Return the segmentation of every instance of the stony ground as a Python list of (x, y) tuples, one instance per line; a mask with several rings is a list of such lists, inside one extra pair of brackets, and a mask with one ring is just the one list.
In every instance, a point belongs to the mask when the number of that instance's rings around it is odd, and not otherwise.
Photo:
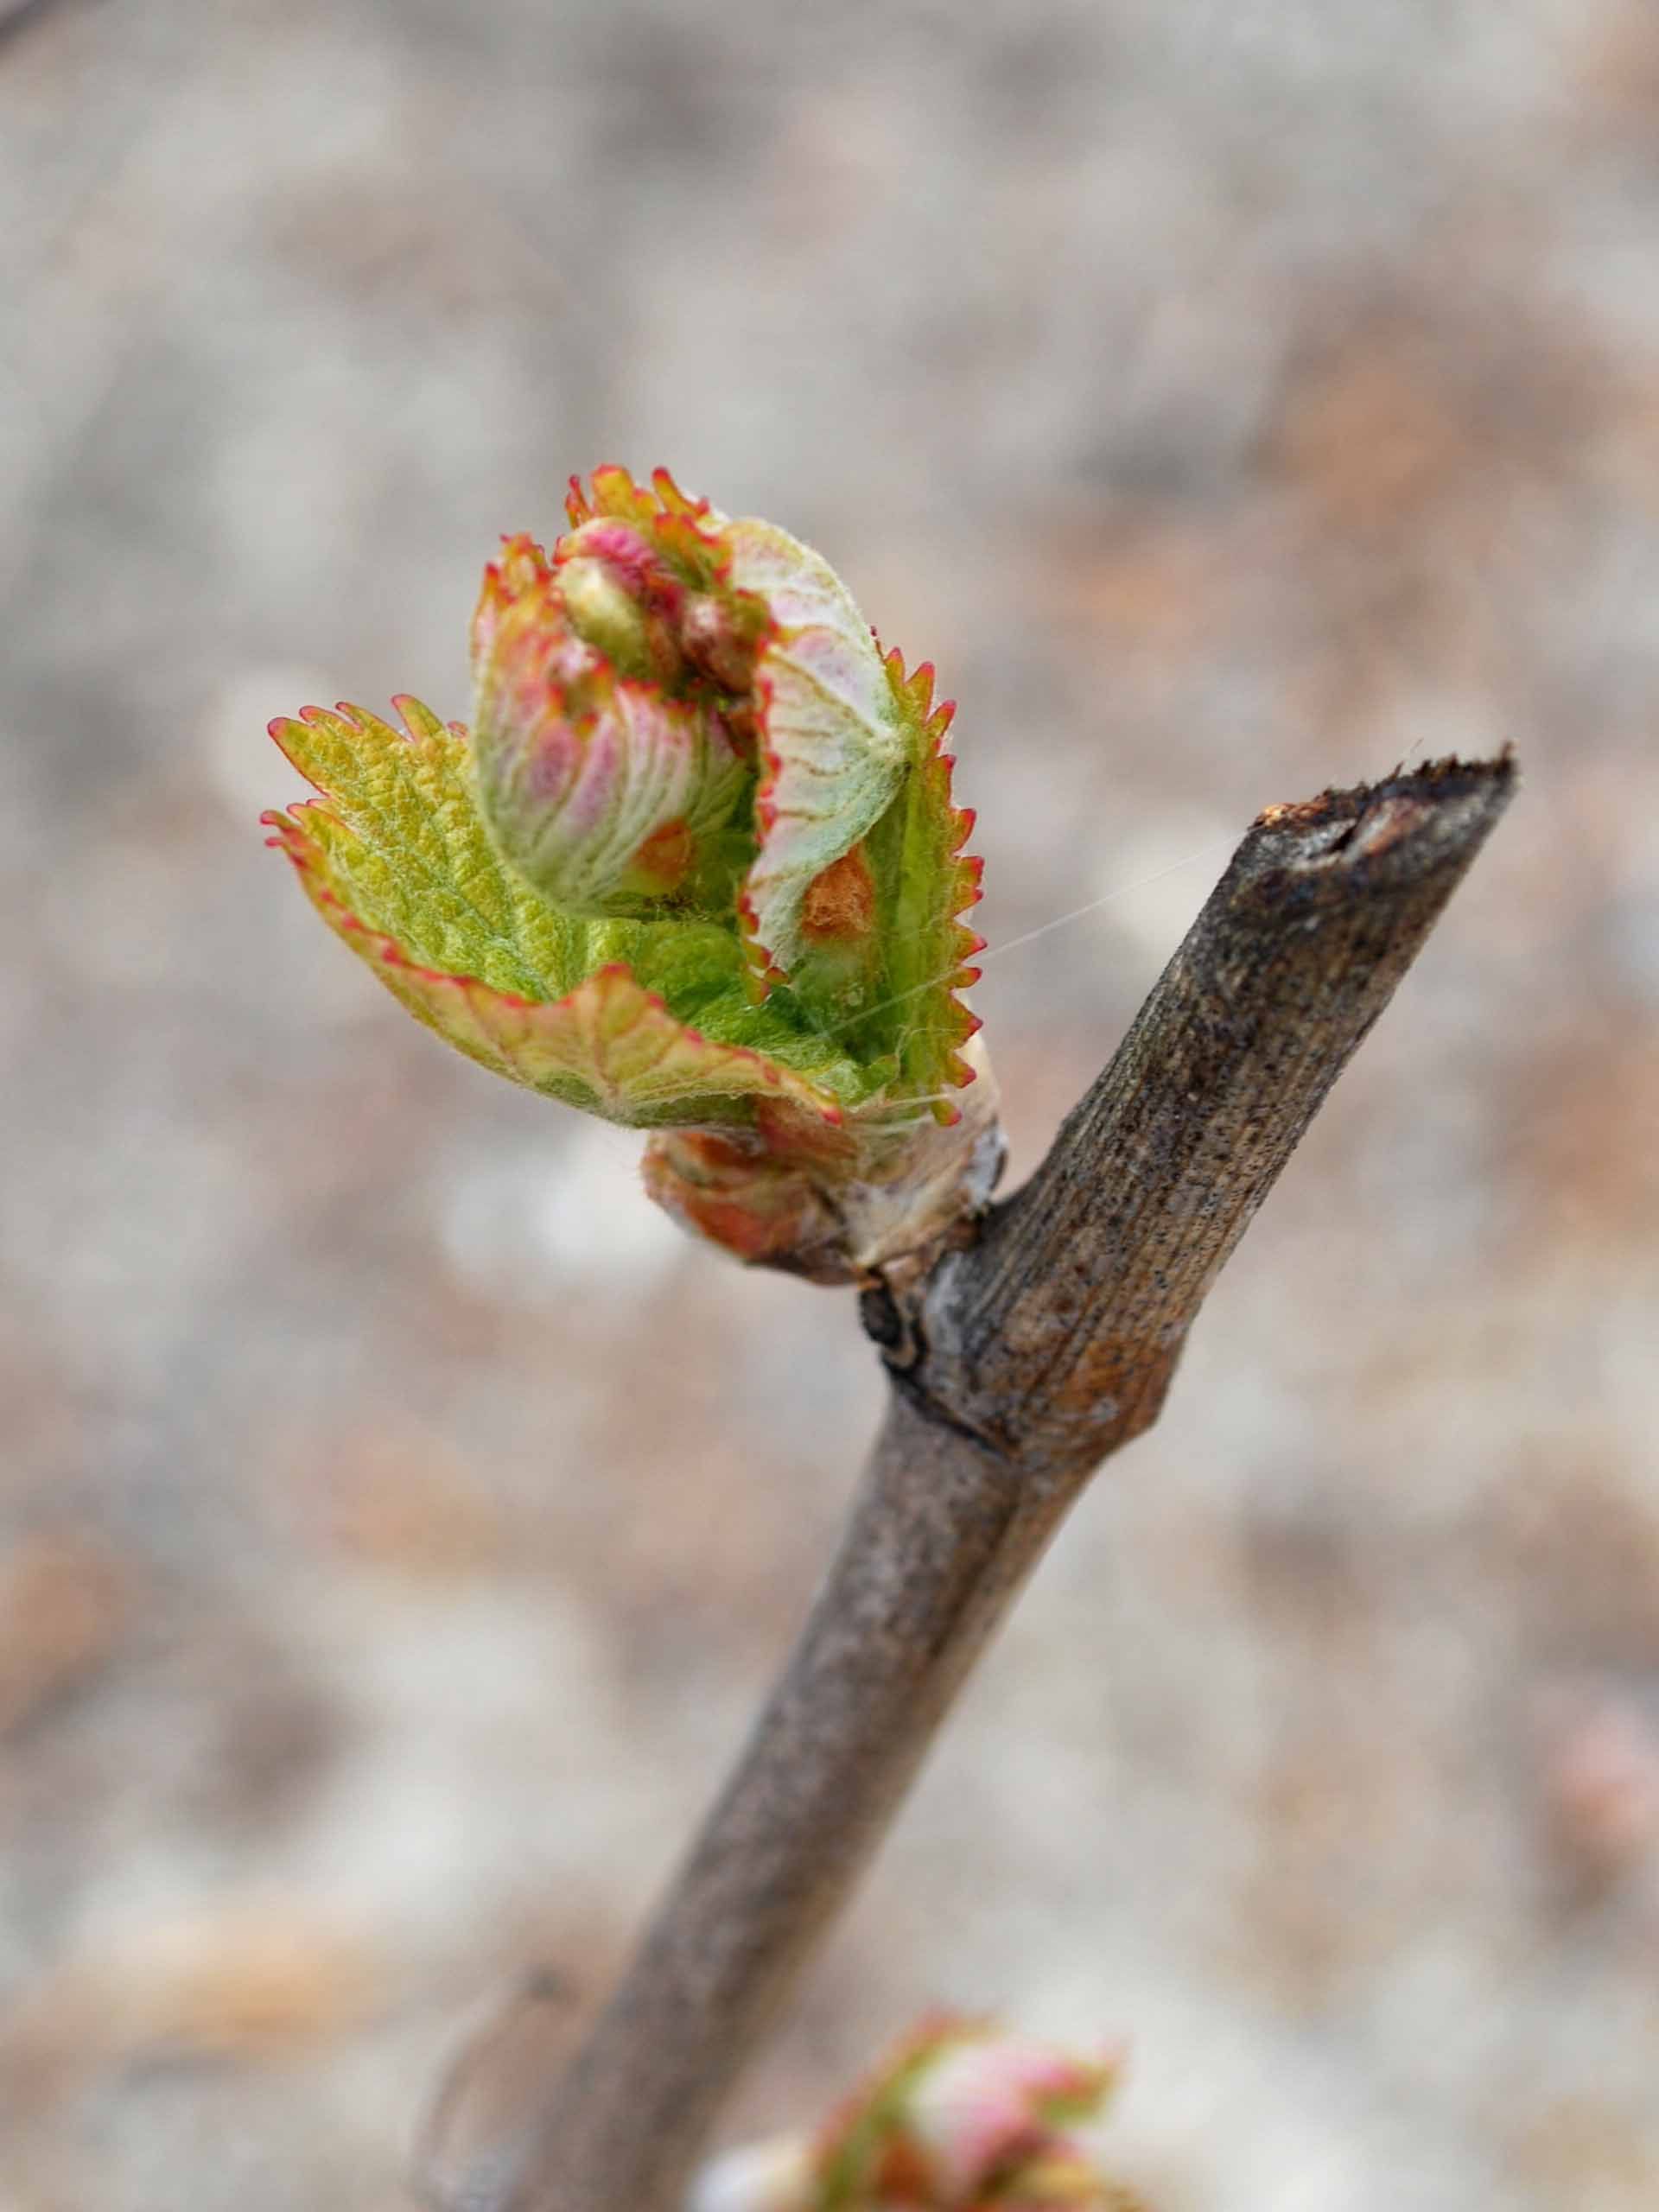
[(736, 1740), (830, 1545), (879, 1392), (846, 1300), (745, 1274), (680, 1243), (632, 1191), (634, 1147), (446, 1056), (317, 925), (254, 825), (294, 781), (261, 733), (276, 712), (407, 689), (465, 713), (465, 617), (495, 532), (551, 529), (569, 469), (662, 460), (729, 509), (763, 511), (826, 550), (885, 633), (944, 671), (988, 867), (986, 1014), (1022, 1169), (1106, 1052), (1257, 807), (1447, 749), (1520, 748), (1524, 796), (1221, 1284), (1159, 1429), (1111, 1469), (1046, 1564), (737, 2119), (751, 2127), (810, 2113), (925, 2003), (992, 2005), (1033, 2028), (1133, 2039), (1114, 2144), (1161, 2212), (1635, 2212), (1659, 2202), (1659, 22), (1647, 0), (1001, 0), (957, 7), (231, 0), (61, 1), (0, 22), (0, 715), (5, 1153), (0, 1343), (0, 2208), (8, 2212), (394, 2212), (423, 2088), (463, 2026), (531, 1960), (601, 1978)]

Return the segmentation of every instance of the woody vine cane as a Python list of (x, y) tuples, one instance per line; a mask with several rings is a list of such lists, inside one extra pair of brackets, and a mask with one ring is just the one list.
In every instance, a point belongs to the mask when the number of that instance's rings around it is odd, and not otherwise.
[[(403, 732), (353, 708), (271, 725), (321, 798), (268, 820), (320, 912), (414, 1014), (478, 1061), (550, 1096), (647, 1131), (645, 1186), (678, 1220), (746, 1261), (858, 1288), (893, 1382), (892, 1403), (842, 1548), (784, 1679), (626, 1975), (561, 2077), (530, 2082), (480, 2140), (463, 2140), (452, 2098), (432, 2131), (428, 2183), (440, 2202), (506, 2212), (655, 2212), (678, 2201), (717, 2103), (885, 1827), (955, 1691), (1053, 1529), (1101, 1459), (1154, 1420), (1197, 1306), (1344, 1064), (1386, 1002), (1512, 791), (1510, 762), (1440, 764), (1260, 817), (1122, 1046), (1025, 1191), (987, 1212), (1001, 1152), (989, 1078), (961, 996), (978, 942), (959, 918), (978, 893), (927, 671), (882, 652), (827, 563), (771, 524), (727, 518), (658, 473), (649, 490), (610, 468), (572, 491), (570, 531), (548, 553), (520, 537), (488, 571), (474, 629), (476, 702), (471, 734), (404, 700)], [(807, 2175), (800, 2207), (866, 2202)]]

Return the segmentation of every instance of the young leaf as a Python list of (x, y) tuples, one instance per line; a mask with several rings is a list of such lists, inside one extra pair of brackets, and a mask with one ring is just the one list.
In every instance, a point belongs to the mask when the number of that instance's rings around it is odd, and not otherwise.
[(741, 1256), (826, 1280), (865, 1280), (883, 1266), (915, 1263), (988, 1197), (1001, 1154), (988, 1086), (963, 1125), (952, 1096), (979, 1071), (960, 1050), (977, 1026), (957, 996), (979, 941), (957, 918), (978, 895), (978, 864), (961, 855), (971, 817), (955, 810), (930, 668), (908, 677), (896, 653), (884, 658), (844, 587), (822, 558), (770, 524), (728, 519), (657, 471), (648, 486), (610, 467), (571, 489), (569, 532), (548, 552), (520, 535), (489, 565), (473, 623), (476, 734), (400, 699), (401, 729), (351, 705), (278, 720), (270, 729), (321, 796), (269, 821), (320, 912), (409, 1009), (482, 1065), (586, 1109), (655, 1132), (647, 1187), (682, 1220)]

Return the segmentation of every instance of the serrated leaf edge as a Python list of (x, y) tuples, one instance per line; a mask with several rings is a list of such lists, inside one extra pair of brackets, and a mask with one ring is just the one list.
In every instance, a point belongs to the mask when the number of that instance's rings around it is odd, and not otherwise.
[[(478, 977), (438, 969), (412, 959), (394, 938), (367, 925), (321, 880), (315, 849), (302, 817), (309, 810), (330, 813), (321, 801), (301, 801), (286, 812), (268, 810), (259, 819), (275, 833), (265, 842), (289, 857), (308, 896), (331, 927), (381, 978), (410, 1012), (471, 1058), (533, 1090), (543, 1085), (518, 1065), (494, 1014), (565, 1016), (590, 1029), (602, 1007), (624, 984), (638, 999), (637, 1020), (658, 1020), (665, 1027), (664, 1048), (677, 1040), (751, 1069), (757, 1079), (729, 1094), (788, 1097), (830, 1126), (840, 1126), (846, 1117), (841, 1104), (804, 1078), (752, 1047), (722, 1044), (677, 1019), (663, 996), (640, 984), (626, 962), (608, 962), (558, 999), (538, 1001), (498, 988)], [(405, 976), (423, 987), (453, 994), (468, 1018), (469, 1037), (460, 1024), (444, 1025), (418, 995), (404, 995), (396, 979)], [(626, 1091), (616, 1089), (604, 1102), (613, 1109), (626, 1106)], [(574, 1078), (593, 1087), (581, 1069), (571, 1069)], [(595, 1043), (592, 1057), (599, 1065), (603, 1052)]]

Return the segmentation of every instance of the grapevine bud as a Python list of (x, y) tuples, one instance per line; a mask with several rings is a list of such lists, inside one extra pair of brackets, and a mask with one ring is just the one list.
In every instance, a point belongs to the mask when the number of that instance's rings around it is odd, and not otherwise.
[(882, 653), (842, 584), (820, 556), (770, 524), (727, 518), (658, 472), (648, 488), (610, 467), (571, 492), (569, 532), (547, 553), (529, 537), (510, 537), (486, 571), (472, 629), (476, 701), (471, 734), (404, 700), (403, 734), (359, 709), (308, 709), (271, 728), (325, 802), (268, 819), (321, 912), (411, 1010), (475, 1058), (551, 1095), (652, 1131), (647, 1187), (684, 1223), (741, 1256), (828, 1281), (861, 1281), (893, 1265), (920, 1263), (988, 1195), (1001, 1158), (989, 1081), (957, 1098), (985, 1069), (962, 997), (980, 941), (958, 917), (978, 899), (978, 863), (962, 855), (972, 817), (956, 810), (931, 673)]
[(1139, 2199), (1107, 2178), (1072, 2130), (1097, 2118), (1115, 2085), (1119, 2065), (1114, 2057), (1085, 2058), (1001, 2033), (983, 2023), (940, 2018), (913, 2031), (832, 2116), (816, 2138), (786, 2139), (727, 2154), (699, 2177), (691, 2212), (1137, 2212)]

